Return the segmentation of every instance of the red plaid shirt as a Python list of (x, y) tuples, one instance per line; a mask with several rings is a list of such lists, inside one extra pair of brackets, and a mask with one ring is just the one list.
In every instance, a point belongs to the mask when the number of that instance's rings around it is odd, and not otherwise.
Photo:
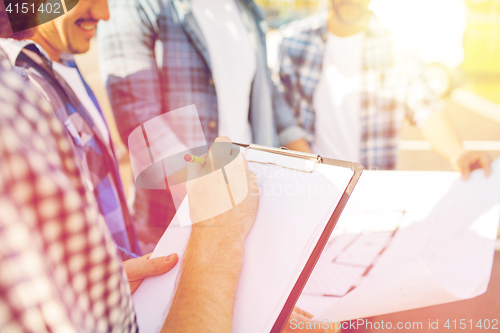
[(75, 163), (74, 156), (62, 127), (42, 98), (25, 84), (21, 78), (9, 68), (9, 64), (0, 48), (0, 144), (0, 332), (137, 332), (137, 325), (128, 283), (111, 237), (97, 207), (93, 195), (85, 190), (80, 172)]

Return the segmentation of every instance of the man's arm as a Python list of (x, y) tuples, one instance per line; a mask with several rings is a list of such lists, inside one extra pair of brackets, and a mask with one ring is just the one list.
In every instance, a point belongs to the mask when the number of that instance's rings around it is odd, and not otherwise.
[(306, 132), (299, 126), (291, 108), (285, 101), (282, 95), (278, 90), (273, 82), (273, 105), (280, 144), (285, 146), (290, 149), (307, 152), (311, 152), (310, 147), (306, 139)]
[(436, 112), (425, 121), (421, 129), (423, 136), (432, 143), (434, 149), (449, 161), (452, 165), (454, 169), (461, 172), (464, 179), (468, 179), (471, 171), (478, 168), (484, 168), (486, 176), (490, 175), (490, 166), (491, 160), (489, 155), (483, 152), (469, 151), (465, 150), (455, 130), (449, 122), (443, 112)]
[(288, 40), (284, 39), (280, 45), (279, 56), (277, 67), (274, 71), (277, 77), (273, 91), (273, 101), (276, 114), (278, 131), (281, 144), (292, 150), (308, 152), (312, 152), (310, 146), (306, 139), (307, 135), (305, 131), (299, 124), (295, 117), (298, 107), (295, 105), (293, 89), (296, 79), (293, 68), (291, 59), (287, 52)]
[[(241, 272), (243, 257), (243, 246), (245, 238), (252, 226), (256, 215), (258, 204), (258, 194), (255, 175), (248, 170), (248, 164), (244, 163), (245, 176), (237, 180), (241, 183), (231, 183), (231, 189), (241, 188), (247, 185), (248, 193), (245, 199), (231, 209), (193, 225), (191, 234), (182, 264), (181, 273), (174, 299), (163, 328), (161, 332), (231, 332), (234, 302), (237, 284)], [(209, 158), (204, 167), (190, 163), (188, 170), (188, 179), (194, 179), (187, 184), (192, 219), (196, 215), (196, 211), (213, 211), (213, 207), (220, 205), (221, 198), (216, 195), (221, 188), (226, 189), (226, 185), (222, 179), (222, 184), (214, 182), (198, 181), (199, 177), (210, 172), (209, 168), (213, 165)], [(216, 166), (221, 164), (221, 160), (231, 160), (238, 151), (231, 148), (231, 142), (228, 137), (217, 138), (216, 142), (228, 142), (222, 152), (216, 153), (213, 145), (210, 156), (217, 156), (218, 161), (214, 160)], [(222, 165), (227, 164), (222, 161)]]
[[(422, 60), (418, 52), (412, 52), (408, 49), (397, 49), (395, 60), (396, 64), (393, 69), (403, 80), (396, 85), (406, 92), (406, 97), (407, 115), (412, 123), (418, 126), (424, 138), (430, 141), (434, 149), (450, 162), (454, 169), (461, 172), (464, 179), (468, 179), (470, 172), (478, 168), (484, 168), (486, 175), (489, 175), (490, 163), (490, 156), (484, 153), (468, 151), (463, 148), (462, 143), (455, 130), (442, 111), (444, 107), (444, 102), (433, 92), (428, 83), (421, 74), (424, 67)], [(408, 83), (405, 78), (410, 78)]]
[(215, 242), (208, 235), (205, 230), (194, 228), (187, 247), (181, 275), (174, 300), (164, 326), (162, 332), (231, 332), (233, 309), (237, 282), (241, 271), (243, 254), (243, 244), (227, 244), (221, 239)]

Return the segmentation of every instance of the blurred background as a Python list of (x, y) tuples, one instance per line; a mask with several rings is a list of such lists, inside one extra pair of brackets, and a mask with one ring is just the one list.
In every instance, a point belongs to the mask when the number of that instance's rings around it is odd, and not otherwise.
[[(396, 39), (400, 44), (417, 49), (421, 54), (426, 64), (425, 76), (431, 86), (446, 102), (446, 113), (459, 132), (467, 149), (488, 151), (494, 159), (500, 156), (500, 0), (372, 0), (370, 4), (372, 10), (385, 25), (391, 29)], [(318, 12), (326, 10), (329, 0), (255, 0), (266, 15), (269, 27), (268, 38), (268, 54), (270, 67), (275, 65), (277, 56), (277, 48), (280, 37), (278, 29), (285, 24)], [(397, 170), (451, 170), (449, 163), (431, 150), (430, 144), (422, 139), (416, 128), (406, 123), (403, 131)], [(77, 57), (77, 61), (87, 80), (94, 90), (105, 111), (120, 158), (121, 172), (127, 191), (131, 178), (128, 154), (117, 133), (106, 92), (100, 79), (97, 57), (98, 50), (93, 40), (91, 51)]]

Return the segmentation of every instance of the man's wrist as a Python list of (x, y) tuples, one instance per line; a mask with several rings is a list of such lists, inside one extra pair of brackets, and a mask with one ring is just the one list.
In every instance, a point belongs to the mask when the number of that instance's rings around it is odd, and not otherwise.
[(244, 238), (234, 230), (227, 230), (230, 226), (196, 226), (196, 223), (192, 228), (191, 235), (188, 243), (188, 247), (192, 252), (190, 253), (196, 253), (200, 260), (211, 262), (214, 260), (222, 260), (226, 259), (233, 260), (236, 258), (243, 256), (244, 248)]

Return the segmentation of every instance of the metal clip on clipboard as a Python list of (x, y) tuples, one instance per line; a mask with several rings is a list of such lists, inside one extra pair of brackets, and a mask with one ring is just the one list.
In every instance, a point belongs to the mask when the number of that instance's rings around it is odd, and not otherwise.
[(245, 153), (248, 149), (252, 149), (281, 155), (298, 158), (314, 161), (315, 162), (311, 170), (307, 170), (290, 167), (276, 163), (272, 162), (264, 162), (253, 160), (247, 159), (247, 161), (257, 163), (268, 165), (273, 165), (281, 167), (288, 169), (309, 173), (314, 172), (319, 164), (323, 164), (323, 158), (319, 155), (307, 153), (300, 152), (290, 151), (285, 147), (276, 148), (258, 145), (256, 144), (242, 144), (233, 142), (233, 144), (237, 145), (245, 149), (245, 151), (243, 154), (246, 159)]

